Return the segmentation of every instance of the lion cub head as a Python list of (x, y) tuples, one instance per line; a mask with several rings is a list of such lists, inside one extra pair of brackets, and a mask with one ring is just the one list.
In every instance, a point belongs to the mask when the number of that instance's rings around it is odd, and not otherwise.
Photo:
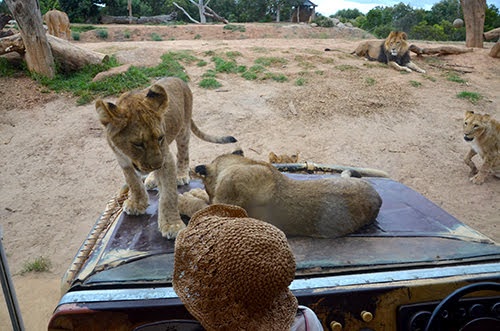
[(469, 142), (482, 135), (487, 129), (490, 122), (490, 115), (486, 114), (482, 115), (480, 114), (476, 114), (472, 111), (466, 111), (463, 126), (464, 140)]
[(399, 57), (405, 54), (409, 49), (409, 45), (407, 39), (407, 33), (400, 31), (391, 31), (389, 35), (386, 39), (384, 44), (387, 51), (390, 55), (395, 57)]
[(115, 104), (101, 100), (96, 101), (96, 109), (100, 122), (105, 128), (109, 143), (119, 157), (119, 162), (124, 165), (132, 163), (135, 169), (143, 173), (148, 173), (161, 167), (164, 161), (163, 148), (165, 137), (163, 115), (168, 105), (168, 98), (167, 93), (161, 85), (153, 85), (149, 89), (124, 93)]

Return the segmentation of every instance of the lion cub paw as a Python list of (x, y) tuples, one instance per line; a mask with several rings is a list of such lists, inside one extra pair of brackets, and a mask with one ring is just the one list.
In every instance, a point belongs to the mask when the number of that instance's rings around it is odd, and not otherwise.
[(156, 188), (157, 186), (157, 182), (156, 177), (152, 171), (146, 178), (144, 182), (144, 184), (147, 190), (151, 190)]
[(186, 176), (181, 176), (177, 178), (177, 186), (181, 186), (188, 185), (190, 181), (190, 176), (188, 175), (184, 175)]
[(159, 222), (159, 229), (162, 234), (163, 237), (167, 239), (174, 239), (180, 231), (186, 227), (184, 223), (180, 220), (177, 221), (173, 223), (171, 222), (165, 222), (161, 224)]
[(479, 175), (481, 174), (477, 174), (471, 178), (470, 179), (471, 182), (475, 184), (479, 185), (483, 184), (485, 180), (484, 176)]
[(148, 200), (144, 201), (134, 201), (129, 198), (124, 201), (122, 206), (124, 211), (129, 215), (140, 215), (145, 214), (147, 208), (149, 204)]
[(190, 217), (196, 212), (208, 206), (209, 204), (209, 199), (208, 195), (205, 190), (199, 189), (193, 189), (189, 191), (179, 195), (178, 198), (178, 205), (179, 213), (186, 216)]

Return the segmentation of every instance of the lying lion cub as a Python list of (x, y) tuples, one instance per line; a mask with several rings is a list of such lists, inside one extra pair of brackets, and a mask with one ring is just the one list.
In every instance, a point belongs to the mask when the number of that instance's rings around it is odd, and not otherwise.
[[(147, 193), (141, 175), (151, 173), (146, 182), (149, 189), (155, 186), (157, 179), (160, 195), (158, 214), (158, 225), (162, 235), (167, 238), (175, 238), (178, 232), (185, 227), (178, 212), (177, 185), (189, 184), (189, 142), (191, 129), (198, 138), (209, 142), (218, 143), (228, 143), (237, 142), (233, 136), (217, 137), (205, 134), (199, 129), (191, 118), (193, 101), (191, 92), (187, 84), (181, 78), (163, 78), (150, 87), (143, 90), (125, 93), (119, 98), (116, 104), (97, 99), (96, 109), (100, 121), (105, 128), (108, 143), (116, 155), (117, 160), (123, 171), (129, 190), (129, 197), (123, 204), (123, 208), (126, 213), (133, 215), (144, 214), (149, 203)], [(177, 146), (177, 172), (173, 157), (168, 147), (175, 139)]]
[[(471, 148), (463, 161), (471, 168), (470, 176), (473, 176), (469, 179), (475, 184), (482, 184), (488, 175), (492, 174), (500, 178), (500, 123), (486, 114), (478, 114), (471, 111), (466, 111), (463, 126), (464, 140), (470, 143)], [(478, 153), (483, 160), (483, 163), (479, 170), (471, 159)]]
[(241, 151), (219, 156), (211, 164), (196, 166), (195, 171), (202, 179), (209, 198), (209, 203), (219, 203), (236, 205), (244, 208), (250, 217), (266, 221), (278, 227), (289, 236), (304, 236), (324, 238), (329, 238), (341, 236), (351, 233), (374, 220), (378, 214), (382, 202), (381, 198), (374, 188), (365, 180), (354, 178), (338, 178), (311, 180), (295, 180), (288, 177), (277, 170), (270, 163), (255, 161), (245, 157)]

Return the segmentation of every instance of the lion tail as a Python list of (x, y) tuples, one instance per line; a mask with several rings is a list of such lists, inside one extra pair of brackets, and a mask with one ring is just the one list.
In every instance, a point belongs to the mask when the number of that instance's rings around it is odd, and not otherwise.
[(205, 141), (215, 143), (224, 144), (237, 142), (237, 139), (232, 136), (216, 136), (205, 133), (201, 131), (192, 119), (191, 120), (191, 129), (194, 134), (199, 138)]

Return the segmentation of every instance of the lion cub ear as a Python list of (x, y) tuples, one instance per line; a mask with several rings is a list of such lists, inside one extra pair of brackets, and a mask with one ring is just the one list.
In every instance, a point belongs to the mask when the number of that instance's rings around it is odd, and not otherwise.
[(474, 114), (474, 112), (469, 110), (468, 109), (465, 113), (465, 117), (466, 116)]
[(110, 102), (104, 102), (102, 99), (97, 100), (95, 105), (97, 114), (100, 121), (103, 126), (107, 127), (110, 125), (116, 128), (120, 128), (124, 126), (126, 122), (122, 115), (120, 113), (118, 107), (114, 104)]
[(157, 104), (157, 109), (164, 109), (168, 104), (168, 96), (166, 91), (162, 86), (158, 84), (153, 84), (150, 88), (146, 96), (149, 100)]
[(406, 33), (404, 32), (400, 32), (400, 35), (403, 40), (407, 40), (408, 38)]

